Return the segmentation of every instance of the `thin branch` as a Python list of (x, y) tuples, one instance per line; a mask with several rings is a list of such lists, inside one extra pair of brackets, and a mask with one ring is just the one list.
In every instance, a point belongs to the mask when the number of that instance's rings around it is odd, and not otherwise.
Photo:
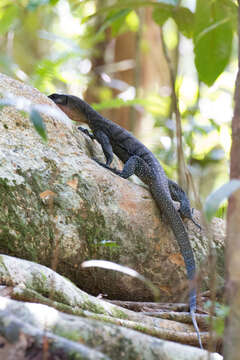
[(181, 113), (180, 115), (178, 97), (175, 86), (176, 76), (176, 72), (173, 67), (172, 62), (169, 56), (162, 30), (161, 31), (161, 38), (163, 47), (163, 51), (166, 61), (168, 65), (170, 76), (170, 82), (172, 94), (172, 104), (176, 119), (176, 129), (177, 151), (177, 162), (178, 182), (179, 184), (186, 192), (188, 187), (187, 184), (187, 169), (184, 157), (182, 138)]

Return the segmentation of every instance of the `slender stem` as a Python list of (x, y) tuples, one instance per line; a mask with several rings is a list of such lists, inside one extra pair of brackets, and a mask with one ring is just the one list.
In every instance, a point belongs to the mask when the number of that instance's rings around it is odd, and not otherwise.
[[(134, 77), (134, 85), (136, 93), (136, 97), (138, 97), (141, 80), (141, 70), (142, 72), (141, 63), (141, 43), (143, 31), (143, 18), (145, 9), (138, 9), (137, 11), (139, 18), (139, 28), (136, 34), (136, 55)], [(134, 107), (130, 107), (130, 130), (134, 133), (137, 116), (136, 110)]]
[(170, 78), (170, 82), (172, 93), (172, 104), (173, 110), (175, 114), (176, 120), (176, 129), (177, 151), (177, 163), (178, 181), (179, 185), (187, 192), (187, 170), (185, 162), (183, 150), (182, 135), (181, 116), (179, 108), (178, 94), (177, 94), (175, 86), (177, 70), (174, 70), (171, 59), (170, 59), (162, 31), (161, 32), (161, 36), (163, 48), (164, 55), (169, 68)]

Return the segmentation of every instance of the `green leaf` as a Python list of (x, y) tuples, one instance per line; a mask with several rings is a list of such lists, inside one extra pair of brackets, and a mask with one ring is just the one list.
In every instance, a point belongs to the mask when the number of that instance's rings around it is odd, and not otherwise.
[(37, 110), (33, 109), (32, 109), (30, 113), (30, 119), (33, 124), (34, 127), (38, 133), (45, 142), (47, 141), (47, 136), (46, 127), (44, 122), (40, 114)]
[(195, 16), (194, 41), (195, 63), (199, 75), (199, 79), (209, 86), (212, 85), (217, 78), (222, 72), (228, 63), (230, 58), (232, 46), (233, 33), (232, 24), (232, 18), (228, 9), (226, 0), (208, 1), (210, 0), (197, 0), (197, 4)]
[(240, 188), (240, 180), (232, 179), (234, 180), (231, 180), (227, 183), (222, 186), (217, 190), (209, 195), (205, 203), (204, 210), (207, 220), (210, 221), (216, 212), (222, 202), (230, 197), (234, 192)]
[(237, 32), (238, 18), (238, 7), (234, 1), (230, 0), (222, 0), (222, 1), (225, 11), (226, 16), (230, 18), (231, 20), (231, 25), (234, 32)]
[(166, 5), (164, 6), (160, 6), (162, 7), (155, 8), (152, 15), (153, 19), (158, 25), (163, 26), (163, 24), (167, 21), (169, 17), (172, 17), (172, 10), (173, 10), (171, 6)]
[(57, 4), (59, 1), (60, 0), (50, 0), (50, 4), (53, 6)]
[(178, 7), (170, 5), (165, 4), (161, 4), (156, 8), (154, 9), (153, 14), (153, 18), (156, 23), (161, 26), (167, 21), (170, 17), (174, 19), (177, 25), (180, 32), (185, 36), (189, 38), (193, 37), (194, 19), (194, 15), (188, 8), (182, 7)]
[(193, 34), (194, 24), (194, 15), (188, 8), (182, 7), (176, 7), (174, 10), (173, 17), (177, 25), (180, 32), (185, 36), (189, 38), (192, 38)]
[(4, 7), (0, 12), (0, 34), (3, 35), (7, 32), (13, 23), (14, 21), (18, 16), (18, 7), (14, 5), (6, 7)]

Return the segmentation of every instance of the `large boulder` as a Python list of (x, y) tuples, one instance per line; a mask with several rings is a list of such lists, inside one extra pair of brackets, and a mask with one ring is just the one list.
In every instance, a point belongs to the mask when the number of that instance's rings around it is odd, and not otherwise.
[[(90, 139), (79, 131), (64, 114), (61, 121), (42, 113), (47, 128), (48, 142), (44, 143), (33, 127), (28, 117), (11, 106), (4, 106), (0, 112), (1, 125), (0, 148), (0, 199), (2, 210), (0, 214), (0, 252), (31, 260), (52, 267), (69, 278), (82, 289), (93, 294), (104, 293), (110, 298), (130, 300), (151, 300), (152, 294), (139, 280), (112, 271), (100, 269), (82, 269), (81, 264), (84, 260), (93, 259), (110, 260), (134, 269), (151, 280), (161, 291), (161, 301), (179, 299), (187, 296), (187, 286), (185, 267), (176, 241), (171, 230), (162, 217), (150, 193), (145, 187), (119, 177), (99, 166), (91, 157), (97, 157), (104, 160), (101, 148), (97, 142)], [(0, 74), (0, 93), (4, 96), (24, 97), (34, 104), (45, 104), (57, 109), (54, 103), (36, 89)], [(190, 222), (185, 222), (188, 229), (197, 264), (206, 263), (209, 245), (203, 230), (201, 232)], [(213, 242), (218, 254), (217, 273), (220, 280), (223, 270), (224, 224), (220, 219), (215, 219), (212, 224)], [(197, 221), (199, 221), (199, 213), (195, 212)], [(120, 163), (115, 159), (115, 166)]]

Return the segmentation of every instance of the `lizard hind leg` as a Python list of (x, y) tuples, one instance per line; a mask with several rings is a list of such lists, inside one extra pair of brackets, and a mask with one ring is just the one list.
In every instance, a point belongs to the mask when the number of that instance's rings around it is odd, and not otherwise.
[(136, 155), (133, 155), (128, 159), (124, 165), (124, 167), (120, 176), (126, 179), (134, 174), (135, 174), (140, 177), (144, 174), (140, 173), (143, 172), (146, 165), (145, 161), (143, 159)]
[(135, 155), (133, 155), (127, 160), (121, 173), (120, 176), (126, 179), (133, 175), (133, 174), (137, 175), (143, 182), (146, 179), (151, 179), (153, 175), (150, 168), (146, 162), (139, 156)]
[(182, 216), (189, 219), (201, 230), (201, 226), (194, 220), (193, 216), (193, 212), (190, 207), (190, 203), (188, 198), (186, 194), (180, 186), (172, 180), (168, 179), (169, 191), (170, 189), (171, 196), (174, 201), (177, 201), (181, 204), (180, 205), (179, 211)]

